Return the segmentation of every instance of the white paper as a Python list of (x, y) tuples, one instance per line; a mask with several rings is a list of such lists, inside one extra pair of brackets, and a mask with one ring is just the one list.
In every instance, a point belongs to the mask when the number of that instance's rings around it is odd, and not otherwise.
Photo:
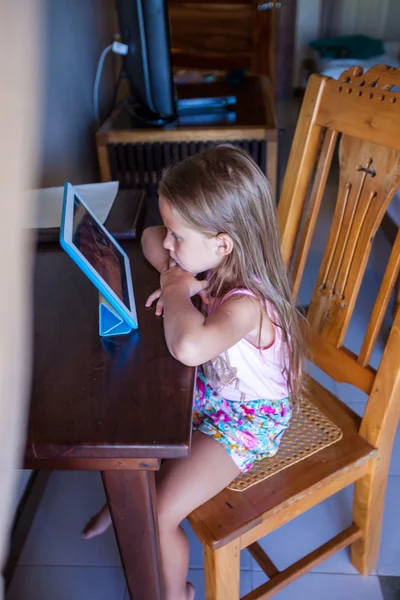
[[(25, 224), (27, 228), (59, 228), (61, 223), (64, 187), (54, 187), (27, 191), (28, 201), (35, 203), (36, 210), (33, 216), (33, 222)], [(75, 188), (97, 217), (101, 223), (105, 222), (118, 192), (119, 184), (118, 180), (111, 182), (86, 184), (75, 186)]]

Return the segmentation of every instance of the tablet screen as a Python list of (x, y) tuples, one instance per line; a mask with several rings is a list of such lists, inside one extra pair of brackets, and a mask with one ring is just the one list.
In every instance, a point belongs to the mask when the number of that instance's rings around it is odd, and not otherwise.
[(80, 201), (78, 197), (74, 194), (74, 208), (72, 242), (91, 265), (109, 286), (117, 296), (130, 311), (131, 308), (129, 298), (125, 266), (124, 256), (114, 244), (110, 238), (105, 234)]

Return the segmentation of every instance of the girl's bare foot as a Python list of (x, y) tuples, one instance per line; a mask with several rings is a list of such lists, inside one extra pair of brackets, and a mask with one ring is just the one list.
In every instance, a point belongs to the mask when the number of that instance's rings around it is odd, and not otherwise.
[(195, 589), (193, 585), (189, 581), (187, 584), (188, 600), (194, 600), (195, 596)]
[(95, 515), (88, 521), (83, 530), (82, 535), (83, 539), (91, 539), (95, 537), (104, 533), (108, 529), (111, 524), (111, 518), (109, 510), (107, 504), (101, 509), (101, 511)]

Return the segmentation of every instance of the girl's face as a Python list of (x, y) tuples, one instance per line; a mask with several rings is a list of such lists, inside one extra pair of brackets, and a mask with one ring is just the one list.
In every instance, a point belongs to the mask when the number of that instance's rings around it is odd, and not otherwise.
[(183, 269), (195, 274), (216, 268), (220, 263), (226, 253), (224, 250), (225, 241), (219, 236), (211, 238), (189, 227), (163, 196), (159, 197), (159, 206), (162, 219), (167, 230), (167, 234), (163, 243), (164, 248), (169, 251), (172, 259)]

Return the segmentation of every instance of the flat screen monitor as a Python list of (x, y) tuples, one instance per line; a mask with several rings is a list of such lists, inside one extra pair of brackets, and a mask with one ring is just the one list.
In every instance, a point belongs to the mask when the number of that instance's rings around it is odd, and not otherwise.
[(117, 8), (122, 42), (128, 45), (128, 52), (124, 59), (124, 70), (129, 82), (135, 113), (137, 117), (154, 125), (162, 125), (176, 118), (176, 105), (171, 63), (169, 21), (166, 0), (117, 0)]

